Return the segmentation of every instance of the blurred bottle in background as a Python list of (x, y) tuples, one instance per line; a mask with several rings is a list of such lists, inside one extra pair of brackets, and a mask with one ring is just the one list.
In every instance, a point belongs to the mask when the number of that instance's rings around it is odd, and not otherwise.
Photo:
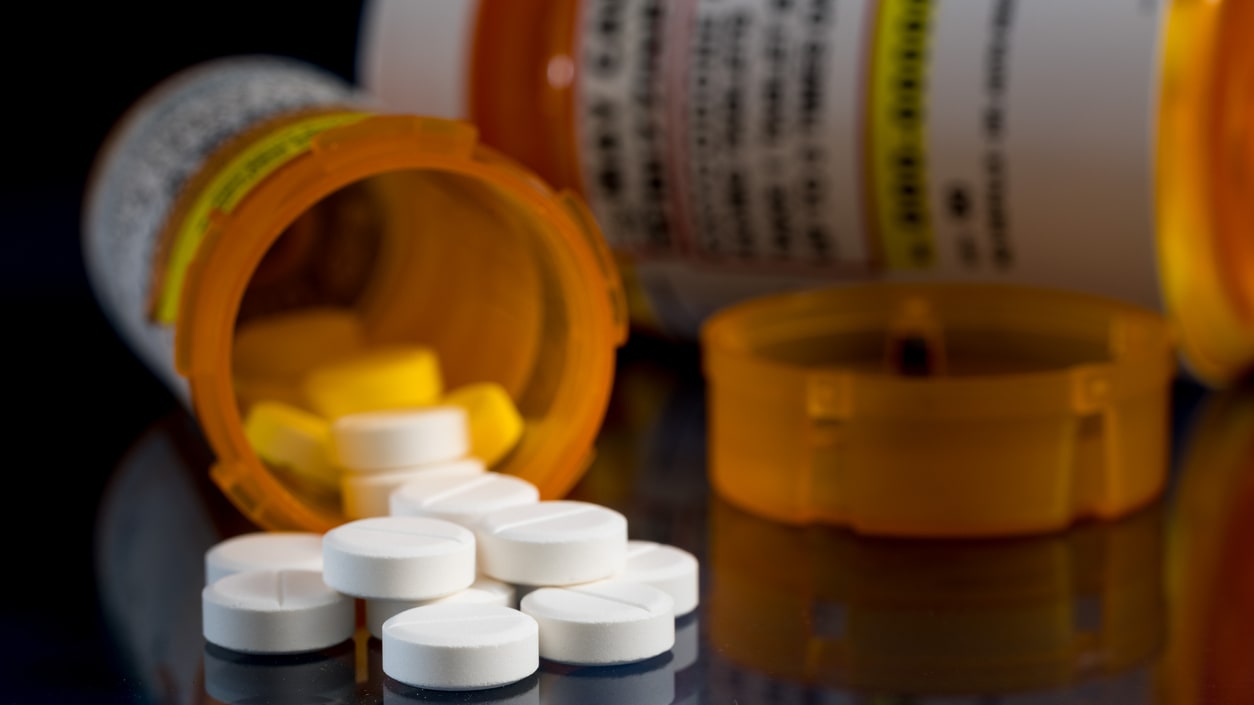
[(1063, 0), (1046, 3), (987, 0), (954, 3), (908, 0), (460, 0), (450, 2), (367, 1), (359, 48), (359, 82), (389, 109), (473, 120), (487, 142), (528, 165), (553, 185), (578, 191), (587, 199), (620, 260), (638, 327), (691, 338), (710, 313), (732, 302), (780, 290), (866, 280), (981, 280), (1058, 287), (1114, 297), (1168, 313), (1176, 324), (1187, 368), (1204, 382), (1222, 385), (1243, 374), (1254, 360), (1254, 217), (1246, 204), (1254, 201), (1254, 46), (1254, 6), (1230, 0)]

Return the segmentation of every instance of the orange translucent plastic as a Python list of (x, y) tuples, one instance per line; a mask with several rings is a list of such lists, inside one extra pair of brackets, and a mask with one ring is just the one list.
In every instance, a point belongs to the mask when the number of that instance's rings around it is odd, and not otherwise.
[(557, 188), (581, 189), (576, 144), (573, 77), (578, 58), (574, 47), (579, 0), (482, 0), (478, 12), (471, 68), (469, 118), (481, 131), (484, 142), (520, 160)]
[(1249, 375), (1254, 359), (1254, 192), (1254, 41), (1254, 4), (1240, 0), (1172, 0), (1168, 12), (1161, 82), (1157, 190), (1160, 273), (1168, 314), (1178, 329), (1183, 360), (1198, 378), (1220, 388)]
[(769, 296), (728, 307), (708, 320), (700, 337), (708, 391), (709, 473), (714, 490), (731, 504), (784, 523), (838, 523), (868, 534), (933, 537), (1017, 535), (1057, 530), (1085, 517), (1111, 518), (1125, 514), (1157, 497), (1164, 486), (1169, 452), (1169, 401), (1176, 364), (1169, 328), (1161, 315), (1126, 304), (1079, 293), (989, 284), (884, 284), (838, 287)]
[[(327, 198), (350, 186), (366, 192), (371, 222), (379, 223), (379, 242), (362, 289), (351, 305), (364, 320), (369, 345), (422, 344), (436, 349), (449, 387), (491, 380), (508, 390), (526, 420), (526, 436), (498, 470), (532, 480), (547, 499), (564, 495), (584, 472), (611, 390), (616, 348), (626, 339), (627, 323), (621, 284), (596, 224), (576, 195), (555, 191), (529, 171), (479, 143), (476, 130), (466, 123), (403, 115), (376, 115), (317, 134), (308, 152), (290, 160), (260, 181), (236, 207), (213, 222), (188, 272), (175, 329), (176, 365), (189, 381), (197, 417), (216, 456), (213, 479), (246, 515), (263, 528), (324, 531), (346, 520), (339, 507), (314, 501), (308, 488), (282, 481), (257, 458), (244, 437), (231, 366), (233, 335), (243, 302), (268, 251), (283, 251), (280, 239)], [(286, 116), (257, 127), (229, 142), (188, 184), (192, 195), (242, 148), (300, 117)], [(177, 223), (185, 197), (170, 219)]]

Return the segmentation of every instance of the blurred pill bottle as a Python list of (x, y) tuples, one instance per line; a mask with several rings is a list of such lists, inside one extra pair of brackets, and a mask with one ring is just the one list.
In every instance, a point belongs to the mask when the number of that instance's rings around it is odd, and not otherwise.
[[(532, 480), (550, 498), (563, 495), (583, 474), (608, 401), (617, 346), (626, 338), (628, 315), (618, 274), (594, 220), (577, 195), (553, 190), (530, 171), (480, 143), (475, 129), (464, 122), (374, 112), (346, 80), (287, 57), (248, 56), (214, 59), (172, 75), (133, 104), (100, 147), (84, 196), (82, 246), (89, 279), (104, 312), (139, 357), (192, 410), (216, 457), (211, 476), (243, 513), (262, 527), (325, 530), (345, 520), (339, 506), (265, 466), (245, 439), (241, 420), (251, 402), (290, 382), (277, 372), (244, 378), (232, 357), (238, 329), (254, 320), (301, 311), (346, 311), (360, 321), (364, 348), (415, 344), (435, 349), (446, 389), (481, 380), (500, 383), (510, 394), (528, 424), (523, 440), (496, 469)], [(282, 343), (289, 354), (309, 357), (338, 343), (325, 335)]]
[(693, 338), (708, 314), (733, 302), (786, 289), (864, 280), (975, 280), (1054, 287), (1113, 297), (1163, 312), (1173, 320), (1186, 368), (1205, 382), (1224, 385), (1254, 365), (1254, 58), (1254, 4), (1232, 0), (970, 0), (948, 3), (912, 0), (372, 0), (365, 5), (359, 40), (359, 83), (391, 108), (470, 119), (489, 143), (536, 169), (549, 182), (584, 194), (619, 260), (636, 324)]

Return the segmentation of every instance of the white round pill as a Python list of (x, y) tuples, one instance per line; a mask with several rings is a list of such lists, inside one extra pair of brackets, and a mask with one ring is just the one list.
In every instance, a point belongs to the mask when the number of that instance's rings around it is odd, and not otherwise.
[(322, 567), (322, 534), (313, 532), (283, 531), (259, 531), (242, 534), (220, 541), (207, 550), (204, 557), (206, 586), (227, 575), (254, 569), (303, 569), (319, 571)]
[(507, 582), (530, 585), (561, 586), (600, 580), (618, 573), (624, 566), (627, 541), (627, 520), (620, 512), (592, 503), (569, 500), (548, 500), (496, 510), (481, 517), (476, 526), (481, 571), (488, 576)]
[(206, 641), (231, 650), (248, 653), (294, 653), (318, 650), (340, 643), (352, 637), (356, 627), (355, 600), (326, 585), (319, 571), (283, 569), (279, 570), (249, 570), (226, 576), (202, 589), (202, 631)]
[(453, 476), (462, 477), (485, 474), (487, 470), (481, 460), (469, 457), (451, 461), (414, 466), (400, 469), (368, 473), (345, 473), (341, 478), (341, 493), (342, 507), (346, 517), (351, 519), (390, 515), (389, 497), (398, 488), (412, 481), (425, 478), (448, 477)]
[(399, 516), (425, 516), (443, 519), (471, 527), (483, 516), (499, 509), (540, 502), (540, 492), (536, 486), (523, 478), (498, 472), (487, 472), (471, 476), (419, 476), (403, 484), (393, 491), (389, 499), (389, 514)]
[(521, 600), (520, 611), (536, 619), (540, 629), (540, 653), (543, 658), (556, 662), (580, 665), (612, 665), (642, 661), (666, 652), (674, 646), (675, 626), (673, 599), (662, 590), (640, 583), (611, 579), (587, 584), (560, 588), (548, 586), (531, 592)]
[(385, 621), (382, 628), (382, 668), (385, 674), (402, 683), (422, 688), (441, 690), (476, 690), (502, 686), (527, 678), (539, 668), (539, 642), (537, 621), (515, 609), (498, 605), (453, 603), (427, 605), (403, 611)]
[(428, 600), (406, 600), (372, 599), (365, 600), (365, 619), (368, 632), (375, 637), (382, 639), (382, 625), (389, 618), (405, 610), (424, 605), (453, 603), (464, 604), (491, 604), (509, 607), (515, 607), (515, 591), (512, 585), (485, 577), (480, 577), (469, 587), (447, 596)]
[(699, 601), (699, 563), (694, 555), (675, 546), (642, 540), (630, 540), (627, 545), (625, 568), (615, 577), (656, 587), (668, 593), (674, 599), (676, 616), (682, 616), (695, 609)]
[(331, 431), (334, 454), (339, 464), (350, 472), (368, 472), (443, 462), (467, 456), (469, 449), (469, 435), (467, 414), (464, 408), (452, 405), (435, 405), (424, 407), (357, 412), (339, 417), (332, 423)]
[(348, 522), (328, 531), (323, 539), (323, 577), (327, 584), (339, 591), (354, 597), (421, 600), (445, 596), (469, 587), (476, 578), (476, 541), (473, 533), (464, 527), (443, 520), (415, 517), (372, 517)]

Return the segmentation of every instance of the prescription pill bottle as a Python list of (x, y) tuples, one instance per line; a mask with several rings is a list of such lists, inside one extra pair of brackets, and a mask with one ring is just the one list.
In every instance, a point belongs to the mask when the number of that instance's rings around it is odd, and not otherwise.
[[(597, 225), (577, 195), (552, 189), (530, 171), (480, 143), (475, 129), (465, 122), (376, 112), (351, 85), (317, 67), (284, 57), (247, 55), (221, 58), (184, 69), (142, 96), (120, 120), (99, 150), (84, 196), (83, 249), (88, 275), (102, 308), (133, 350), (191, 409), (214, 452), (213, 479), (245, 515), (263, 527), (323, 531), (345, 521), (339, 505), (319, 500), (306, 486), (279, 478), (259, 459), (242, 431), (243, 403), (231, 356), (238, 326), (259, 316), (322, 307), (351, 310), (361, 319), (367, 346), (427, 345), (438, 353), (446, 388), (488, 380), (504, 387), (526, 420), (526, 434), (496, 469), (531, 480), (549, 499), (564, 495), (585, 470), (608, 400), (617, 348), (626, 337), (628, 318), (620, 281)], [(292, 341), (291, 350), (317, 350), (331, 340)]]
[(635, 323), (693, 338), (707, 315), (733, 302), (786, 289), (868, 280), (956, 280), (1046, 286), (1117, 298), (1170, 314), (1188, 370), (1204, 382), (1226, 385), (1254, 362), (1254, 128), (1254, 5), (1236, 0), (971, 0), (947, 3), (919, 0), (372, 0), (366, 3), (360, 38), (359, 82), (391, 108), (472, 119), (488, 142), (536, 169), (549, 182), (584, 194), (619, 260)]

